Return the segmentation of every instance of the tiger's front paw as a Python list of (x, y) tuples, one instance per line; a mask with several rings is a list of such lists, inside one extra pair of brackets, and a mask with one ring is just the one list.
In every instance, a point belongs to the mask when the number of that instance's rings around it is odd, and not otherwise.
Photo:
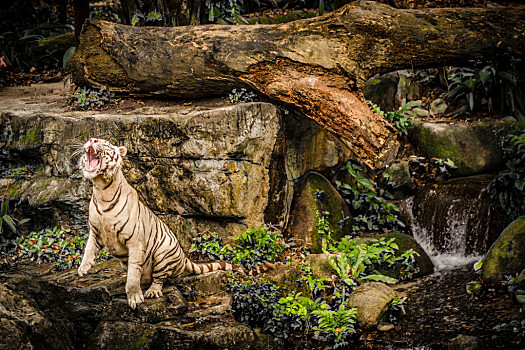
[(135, 309), (137, 305), (144, 302), (144, 297), (141, 289), (139, 287), (138, 290), (131, 290), (127, 292), (128, 303), (131, 308)]
[(81, 264), (78, 269), (78, 275), (81, 277), (85, 275), (87, 275), (88, 271), (91, 269), (91, 265), (89, 264)]

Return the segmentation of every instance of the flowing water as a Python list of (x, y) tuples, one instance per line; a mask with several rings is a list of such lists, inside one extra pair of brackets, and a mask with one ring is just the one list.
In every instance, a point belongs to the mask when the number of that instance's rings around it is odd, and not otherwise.
[(471, 264), (480, 260), (505, 227), (504, 217), (493, 206), (488, 191), (488, 186), (493, 177), (492, 175), (480, 175), (453, 180), (421, 190), (415, 197), (405, 200), (404, 205), (411, 222), (413, 236), (430, 257), (435, 266), (435, 271), (448, 270)]
[(502, 334), (493, 331), (495, 326), (515, 320), (521, 321), (523, 316), (508, 294), (491, 290), (479, 295), (472, 295), (466, 292), (466, 284), (479, 278), (471, 265), (482, 258), (505, 227), (504, 218), (492, 205), (487, 189), (493, 175), (480, 175), (445, 182), (419, 191), (418, 195), (404, 201), (401, 206), (409, 217), (414, 237), (430, 257), (435, 266), (434, 274), (413, 281), (395, 286), (396, 294), (407, 298), (405, 304), (406, 313), (392, 331), (386, 332), (375, 331), (362, 335), (364, 349), (447, 349), (451, 340), (459, 335), (474, 336), (485, 344), (485, 349), (519, 349), (514, 346), (512, 335)]

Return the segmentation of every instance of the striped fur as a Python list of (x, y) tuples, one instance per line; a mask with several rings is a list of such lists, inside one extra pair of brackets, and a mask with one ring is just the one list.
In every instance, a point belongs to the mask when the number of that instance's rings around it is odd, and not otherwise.
[[(216, 270), (233, 270), (232, 264), (221, 262), (201, 264), (194, 263), (187, 258), (173, 232), (145, 205), (141, 202), (135, 189), (131, 187), (124, 177), (121, 168), (122, 159), (127, 151), (125, 147), (117, 147), (104, 140), (91, 138), (83, 147), (83, 153), (79, 165), (85, 178), (93, 182), (93, 193), (89, 208), (89, 235), (84, 254), (78, 272), (80, 276), (85, 275), (94, 264), (98, 251), (103, 247), (112, 255), (118, 257), (123, 263), (127, 263), (128, 272), (126, 290), (129, 305), (134, 308), (146, 298), (162, 297), (162, 286), (167, 277), (179, 276), (185, 272), (200, 274)], [(141, 286), (149, 288), (143, 295)]]

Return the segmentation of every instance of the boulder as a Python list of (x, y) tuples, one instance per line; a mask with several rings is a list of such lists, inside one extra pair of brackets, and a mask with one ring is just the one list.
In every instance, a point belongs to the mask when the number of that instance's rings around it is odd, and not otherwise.
[(419, 79), (413, 75), (411, 71), (405, 70), (400, 70), (376, 76), (368, 80), (364, 88), (364, 96), (373, 103), (379, 106), (381, 110), (387, 112), (399, 110), (403, 105), (404, 100), (405, 101), (419, 100)]
[(453, 175), (465, 176), (489, 171), (497, 168), (504, 162), (495, 131), (501, 128), (509, 127), (513, 122), (513, 118), (505, 118), (503, 119), (474, 122), (462, 124), (440, 123), (432, 123), (428, 122), (418, 123), (411, 129), (410, 134), (413, 142), (428, 159), (436, 158), (446, 160), (447, 158), (451, 159), (458, 168)]
[[(6, 193), (17, 202), (26, 202), (36, 214), (50, 212), (49, 220), (66, 228), (78, 228), (78, 221), (59, 219), (71, 216), (72, 211), (84, 213), (84, 222), (91, 187), (81, 180), (76, 159), (71, 159), (72, 152), (90, 137), (106, 138), (116, 144), (126, 146), (129, 150), (123, 166), (124, 175), (150, 208), (159, 215), (169, 215), (172, 219), (172, 229), (178, 233), (192, 235), (203, 226), (210, 226), (224, 235), (231, 235), (264, 223), (264, 213), (270, 197), (270, 179), (269, 164), (282, 121), (276, 107), (268, 103), (251, 103), (209, 108), (187, 106), (137, 109), (125, 115), (108, 113), (95, 115), (91, 112), (74, 112), (47, 106), (43, 100), (38, 106), (42, 108), (25, 110), (9, 104), (0, 107), (0, 143), (1, 173), (21, 173), (25, 175), (1, 180), (0, 193)], [(189, 237), (180, 237), (185, 247), (189, 246)], [(281, 212), (286, 204), (285, 198), (280, 199)], [(282, 168), (279, 176), (287, 177)]]
[(248, 349), (256, 340), (255, 334), (249, 327), (236, 323), (227, 323), (223, 324), (215, 324), (209, 330), (195, 331), (190, 331), (173, 327), (158, 327), (155, 331), (150, 345), (150, 349), (178, 349), (182, 350), (205, 349)]
[(54, 322), (44, 315), (43, 310), (38, 310), (39, 300), (29, 300), (13, 291), (4, 284), (0, 284), (0, 347), (4, 349), (32, 349), (36, 347), (55, 349), (61, 348), (65, 349), (74, 347), (74, 339), (71, 338), (72, 326), (63, 322)]
[[(0, 273), (0, 344), (2, 348), (30, 349), (34, 348), (57, 349), (85, 348), (90, 349), (115, 349), (132, 348), (141, 349), (250, 348), (257, 337), (251, 329), (236, 323), (228, 311), (230, 299), (225, 296), (227, 273), (219, 272), (185, 277), (175, 284), (169, 279), (163, 290), (163, 298), (147, 299), (133, 311), (127, 303), (125, 292), (126, 274), (116, 259), (96, 265), (88, 275), (79, 278), (74, 269), (58, 273), (50, 272), (47, 266), (20, 260), (17, 271)], [(188, 293), (182, 296), (178, 289)]]
[(484, 281), (488, 283), (498, 283), (504, 280), (504, 275), (514, 275), (518, 274), (525, 269), (525, 216), (522, 216), (510, 224), (505, 229), (494, 243), (488, 252), (481, 269), (481, 274)]
[(475, 336), (471, 336), (460, 334), (451, 340), (448, 346), (448, 350), (484, 350), (485, 348), (483, 341), (479, 338)]
[(322, 238), (318, 232), (317, 226), (319, 222), (320, 217), (327, 212), (325, 216), (332, 233), (332, 239), (337, 240), (349, 233), (350, 225), (342, 225), (337, 223), (350, 216), (349, 210), (343, 198), (325, 177), (316, 172), (310, 172), (302, 178), (299, 184), (291, 206), (291, 219), (287, 228), (288, 236), (293, 236), (296, 244), (312, 248), (312, 252), (320, 252), (322, 248), (321, 243)]
[(354, 290), (349, 299), (348, 303), (348, 307), (357, 308), (357, 319), (359, 323), (363, 328), (368, 329), (375, 328), (381, 320), (383, 314), (388, 308), (388, 306), (396, 296), (394, 291), (390, 287), (383, 283), (379, 282), (367, 282)]
[[(306, 261), (310, 266), (313, 278), (326, 278), (330, 279), (332, 275), (337, 275), (336, 271), (332, 267), (328, 261), (326, 254), (311, 254), (307, 256)], [(337, 255), (333, 254), (332, 256), (333, 258)]]
[(394, 163), (385, 169), (384, 173), (392, 185), (393, 187), (392, 191), (392, 195), (397, 199), (405, 198), (411, 194), (415, 186), (414, 182), (412, 180), (409, 167), (407, 161), (402, 161)]

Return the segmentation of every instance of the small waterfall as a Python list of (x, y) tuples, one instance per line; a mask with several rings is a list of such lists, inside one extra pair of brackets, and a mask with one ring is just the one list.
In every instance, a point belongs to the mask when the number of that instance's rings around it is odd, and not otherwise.
[(480, 259), (503, 230), (505, 224), (503, 215), (495, 209), (491, 202), (487, 189), (494, 175), (478, 175), (448, 181), (419, 191), (415, 196), (404, 201), (404, 205), (411, 221), (413, 235), (416, 240), (429, 255), (434, 264), (437, 271), (449, 269), (472, 263)]

